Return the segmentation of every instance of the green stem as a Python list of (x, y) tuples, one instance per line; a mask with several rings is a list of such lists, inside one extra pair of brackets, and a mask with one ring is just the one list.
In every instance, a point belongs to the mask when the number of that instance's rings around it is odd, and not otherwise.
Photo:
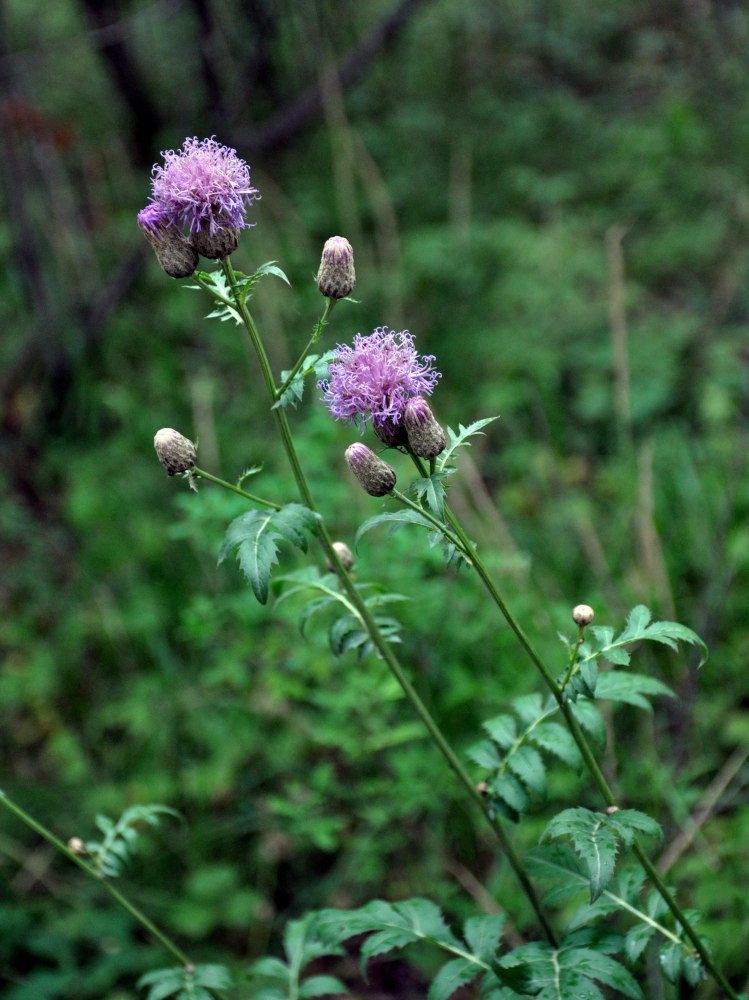
[(0, 790), (0, 803), (28, 826), (51, 844), (71, 861), (79, 866), (92, 878), (96, 881), (139, 923), (157, 939), (175, 958), (183, 967), (191, 964), (190, 960), (173, 941), (156, 926), (149, 918), (106, 879), (78, 855), (72, 851), (50, 831), (9, 798), (6, 793)]
[[(555, 944), (554, 933), (542, 910), (540, 900), (499, 820), (490, 813), (487, 805), (426, 706), (410, 682), (353, 581), (340, 562), (325, 524), (321, 519), (318, 529), (318, 536), (328, 558), (375, 646), (428, 731), (434, 742), (472, 799), (477, 803), (488, 820), (512, 869), (521, 885), (549, 942)], [(234, 296), (233, 306), (240, 314), (256, 353), (271, 404), (275, 404), (277, 397), (271, 368), (258, 331), (251, 315), (239, 295), (233, 270), (226, 258), (220, 263)], [(318, 513), (295, 447), (284, 408), (272, 406), (271, 410), (303, 502), (313, 512)]]
[[(445, 504), (445, 516), (461, 543), (469, 548), (472, 562), (488, 593), (517, 637), (529, 657), (541, 674), (558, 705), (570, 732), (583, 757), (586, 766), (607, 805), (616, 805), (616, 798), (600, 768), (586, 736), (571, 709), (562, 689), (557, 683), (552, 673), (540, 657), (507, 606), (478, 554), (449, 507)], [(700, 956), (707, 970), (732, 1000), (739, 1000), (738, 996), (712, 961), (709, 954), (686, 916), (639, 845), (635, 842), (634, 851), (660, 895)], [(426, 475), (426, 471), (417, 456), (411, 455), (422, 477)]]
[(315, 330), (297, 362), (291, 370), (282, 384), (279, 388), (275, 390), (275, 396), (276, 400), (281, 398), (302, 367), (311, 348), (317, 342), (331, 312), (333, 308), (338, 300), (330, 298), (326, 298), (326, 306), (322, 316), (316, 325)]
[(440, 532), (445, 538), (449, 542), (457, 547), (469, 563), (473, 564), (473, 551), (466, 549), (460, 539), (453, 535), (446, 529), (445, 525), (426, 508), (415, 502), (405, 495), (396, 489), (392, 489), (390, 494), (396, 499), (404, 505), (414, 510), (427, 520), (431, 522), (436, 530)]
[(277, 510), (281, 510), (281, 505), (256, 496), (226, 481), (216, 477), (209, 473), (194, 466), (190, 471), (191, 475), (204, 479), (218, 485), (262, 506)]

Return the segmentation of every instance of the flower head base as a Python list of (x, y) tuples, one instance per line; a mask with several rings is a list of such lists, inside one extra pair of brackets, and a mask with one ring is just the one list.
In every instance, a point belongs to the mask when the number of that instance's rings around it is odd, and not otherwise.
[(340, 236), (335, 236), (328, 239), (324, 246), (317, 278), (317, 286), (322, 295), (328, 298), (338, 299), (347, 297), (353, 290), (356, 283), (353, 250), (348, 240)]
[(189, 277), (194, 271), (198, 263), (198, 253), (177, 227), (165, 220), (157, 205), (152, 203), (139, 212), (137, 218), (138, 224), (145, 237), (153, 248), (160, 265), (167, 274), (175, 278)]
[(194, 443), (172, 428), (161, 428), (154, 437), (154, 446), (159, 460), (170, 476), (189, 471), (194, 467), (197, 456), (196, 448)]
[(413, 344), (413, 336), (406, 331), (395, 332), (381, 326), (368, 336), (355, 335), (353, 347), (339, 344), (336, 358), (329, 366), (330, 380), (318, 383), (324, 391), (324, 400), (333, 416), (339, 419), (358, 422), (363, 428), (370, 418), (375, 427), (392, 429), (401, 423), (403, 409), (408, 399), (425, 394), (431, 394), (441, 374), (432, 368), (433, 356), (418, 356)]
[(164, 166), (154, 165), (152, 172), (152, 199), (161, 214), (168, 222), (188, 229), (191, 236), (200, 231), (212, 236), (224, 229), (241, 229), (248, 225), (245, 219), (247, 207), (260, 197), (256, 189), (251, 186), (249, 169), (246, 163), (238, 157), (235, 150), (220, 144), (213, 137), (200, 140), (188, 137), (180, 150), (163, 152)]
[(367, 446), (360, 442), (355, 442), (346, 449), (345, 456), (346, 462), (364, 490), (371, 496), (380, 497), (387, 495), (394, 488), (396, 481), (396, 473), (392, 466), (378, 457)]
[(403, 421), (408, 438), (408, 443), (413, 453), (419, 457), (431, 460), (439, 455), (447, 445), (447, 439), (444, 430), (436, 420), (427, 402), (422, 397), (414, 397), (405, 404), (403, 415)]

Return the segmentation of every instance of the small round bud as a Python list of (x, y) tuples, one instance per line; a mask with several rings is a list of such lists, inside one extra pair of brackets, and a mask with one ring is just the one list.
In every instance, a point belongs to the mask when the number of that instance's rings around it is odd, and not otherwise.
[(427, 459), (433, 459), (443, 451), (447, 444), (447, 439), (443, 429), (436, 420), (427, 402), (421, 397), (414, 397), (406, 402), (403, 412), (403, 421), (411, 450), (415, 455)]
[(170, 476), (188, 471), (194, 467), (197, 456), (195, 445), (188, 439), (172, 428), (161, 428), (154, 437), (154, 446), (159, 460)]
[(211, 234), (209, 222), (204, 222), (192, 235), (190, 241), (195, 250), (204, 257), (210, 259), (220, 259), (230, 256), (239, 246), (241, 231), (238, 227), (227, 225), (217, 229)]
[(358, 442), (351, 445), (346, 449), (345, 458), (349, 467), (365, 491), (372, 496), (379, 497), (387, 495), (393, 488), (396, 482), (396, 473), (392, 466), (378, 457), (364, 444)]
[(333, 236), (326, 241), (322, 253), (321, 260), (317, 276), (317, 285), (319, 290), (325, 297), (337, 299), (344, 298), (351, 294), (356, 284), (353, 250), (348, 240), (340, 236)]
[(76, 855), (82, 855), (86, 853), (86, 850), (84, 842), (80, 837), (74, 836), (69, 839), (67, 843), (68, 850), (69, 850)]
[(572, 619), (577, 626), (582, 629), (589, 625), (594, 620), (594, 611), (590, 606), (582, 604), (576, 606), (572, 612)]
[(177, 226), (166, 221), (155, 204), (150, 204), (138, 213), (137, 219), (139, 227), (154, 250), (159, 264), (168, 275), (174, 278), (188, 278), (194, 271), (198, 263), (198, 254), (178, 228)]
[(617, 812), (621, 809), (616, 805), (609, 805), (605, 810), (605, 815), (612, 815)]
[(476, 789), (479, 793), (479, 794), (484, 795), (488, 794), (489, 790), (489, 786), (488, 782), (482, 780), (477, 784)]
[[(344, 542), (336, 541), (332, 546), (341, 564), (346, 571), (350, 571), (354, 565), (354, 557), (349, 547)], [(326, 557), (326, 567), (330, 572), (334, 572), (334, 566), (330, 560)]]

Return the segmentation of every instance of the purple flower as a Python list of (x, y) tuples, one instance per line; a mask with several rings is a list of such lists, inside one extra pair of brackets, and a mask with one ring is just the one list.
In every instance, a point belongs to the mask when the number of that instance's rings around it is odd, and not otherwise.
[(394, 332), (380, 326), (369, 336), (355, 335), (353, 347), (339, 344), (336, 359), (329, 364), (330, 380), (319, 382), (319, 387), (324, 390), (324, 401), (335, 418), (358, 422), (363, 429), (370, 418), (375, 427), (392, 429), (400, 423), (404, 404), (412, 397), (431, 394), (441, 374), (432, 368), (433, 356), (418, 356), (414, 347), (412, 335), (408, 331)]
[(164, 222), (188, 227), (190, 236), (201, 229), (213, 236), (217, 231), (231, 227), (239, 229), (249, 225), (245, 220), (246, 208), (261, 195), (251, 186), (249, 168), (237, 155), (235, 150), (219, 144), (213, 137), (200, 140), (194, 137), (186, 139), (181, 150), (162, 152), (164, 167), (157, 164), (152, 168), (152, 201), (159, 216)]

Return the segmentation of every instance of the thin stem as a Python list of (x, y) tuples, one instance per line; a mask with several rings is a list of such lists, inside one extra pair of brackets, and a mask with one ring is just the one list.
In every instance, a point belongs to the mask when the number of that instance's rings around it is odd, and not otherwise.
[(194, 466), (190, 471), (191, 475), (204, 479), (218, 485), (262, 506), (277, 510), (281, 510), (281, 505), (261, 498), (241, 489), (241, 488), (226, 481), (216, 477), (209, 473)]
[[(408, 679), (390, 645), (382, 634), (371, 612), (348, 573), (342, 566), (324, 522), (320, 520), (318, 531), (319, 539), (347, 594), (354, 606), (373, 643), (396, 679), (435, 743), (470, 796), (480, 807), (490, 824), (506, 857), (525, 893), (549, 942), (555, 944), (555, 935), (541, 907), (540, 900), (499, 820), (490, 813), (487, 805), (426, 706)], [(233, 270), (227, 258), (220, 263), (234, 296), (233, 307), (239, 312), (257, 355), (270, 402), (275, 405), (277, 396), (271, 369), (260, 335), (249, 311), (239, 295)], [(285, 411), (282, 407), (272, 406), (272, 413), (303, 502), (313, 512), (318, 513), (295, 447)]]
[[(550, 670), (537, 653), (501, 596), (481, 559), (449, 507), (445, 504), (445, 516), (461, 542), (470, 548), (472, 562), (490, 596), (501, 612), (528, 655), (541, 674), (558, 704), (570, 732), (583, 757), (585, 765), (608, 806), (616, 805), (616, 798), (600, 768), (586, 736), (571, 709), (570, 704)], [(634, 851), (660, 895), (700, 956), (707, 970), (732, 1000), (739, 1000), (738, 995), (727, 982), (719, 969), (714, 965), (708, 952), (686, 916), (640, 846), (636, 841), (633, 846)], [(411, 455), (422, 476), (427, 473), (417, 456)]]
[(338, 300), (330, 298), (326, 298), (326, 306), (322, 316), (318, 321), (314, 331), (297, 362), (291, 370), (282, 384), (275, 392), (276, 400), (280, 399), (288, 388), (302, 367), (311, 348), (318, 340), (332, 310)]
[(473, 563), (473, 554), (472, 550), (467, 550), (461, 541), (446, 528), (445, 525), (426, 508), (413, 501), (404, 494), (396, 489), (392, 489), (390, 494), (402, 504), (411, 508), (433, 524), (434, 528), (440, 532), (445, 538), (449, 542), (457, 547), (469, 563)]
[(137, 907), (133, 904), (110, 882), (79, 856), (72, 851), (50, 831), (9, 798), (6, 793), (0, 790), (0, 803), (28, 826), (51, 844), (71, 861), (83, 869), (89, 876), (95, 880), (139, 923), (161, 943), (166, 950), (170, 952), (181, 965), (186, 966), (191, 964), (190, 960), (174, 942), (164, 933)]

